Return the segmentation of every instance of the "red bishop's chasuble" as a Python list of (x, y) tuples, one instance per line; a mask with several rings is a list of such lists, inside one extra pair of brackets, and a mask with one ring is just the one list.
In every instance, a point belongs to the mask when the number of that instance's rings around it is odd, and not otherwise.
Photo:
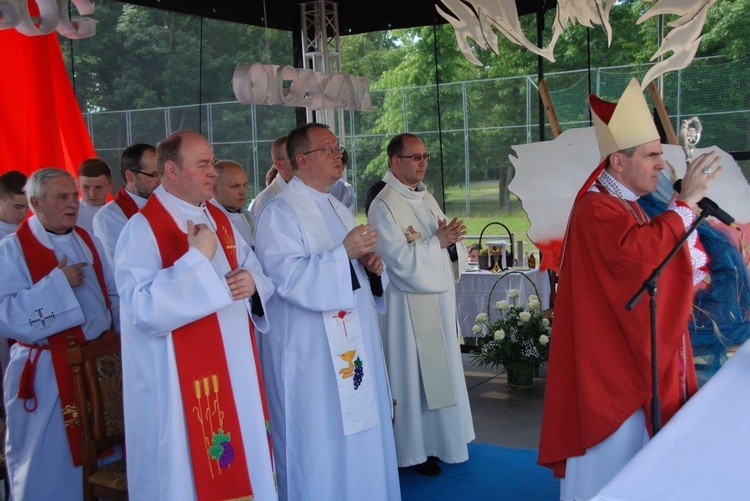
[[(215, 313), (173, 330), (172, 335), (183, 403), (197, 497), (202, 500), (252, 499), (252, 490), (237, 412), (218, 317)], [(189, 250), (187, 235), (181, 231), (156, 196), (152, 196), (141, 211), (152, 227), (160, 253), (163, 267), (169, 267)], [(216, 233), (231, 268), (235, 269), (239, 266), (231, 222), (221, 210), (207, 202), (206, 207), (217, 225)], [(250, 321), (250, 330), (256, 362), (256, 370), (260, 370), (252, 323)], [(259, 374), (259, 381), (266, 423), (268, 418), (262, 381)]]
[[(66, 360), (65, 349), (71, 342), (71, 335), (77, 344), (82, 345), (86, 341), (82, 328), (77, 326), (62, 331), (47, 338), (58, 388), (65, 426), (74, 466), (80, 466), (82, 462), (80, 446), (81, 430), (79, 411), (76, 405), (71, 368)], [(48, 275), (59, 264), (53, 250), (43, 245), (33, 233), (27, 219), (19, 227), (16, 233), (33, 282), (36, 283)], [(18, 396), (25, 400), (23, 408), (32, 413), (36, 407), (36, 398), (34, 388), (34, 370), (41, 350), (48, 348), (43, 345), (29, 345), (23, 344), (30, 347), (28, 358), (23, 369), (19, 386)], [(84, 229), (75, 226), (75, 231), (89, 248), (93, 258), (93, 267), (108, 309), (112, 310), (106, 287), (101, 260), (92, 239)], [(27, 402), (31, 402), (28, 408)]]
[[(581, 196), (573, 206), (555, 304), (538, 463), (552, 469), (556, 477), (565, 477), (566, 458), (583, 455), (585, 450), (609, 437), (628, 418), (641, 407), (644, 411), (650, 434), (651, 421), (650, 402), (651, 396), (650, 315), (648, 300), (642, 299), (632, 311), (625, 311), (625, 305), (685, 231), (682, 219), (672, 211), (666, 211), (641, 226), (623, 201), (609, 194), (590, 192)], [(662, 422), (666, 423), (697, 388), (691, 349), (686, 336), (693, 295), (691, 259), (686, 245), (665, 268), (659, 280), (657, 293), (658, 311), (657, 317), (659, 382)]]
[(128, 220), (139, 211), (138, 206), (129, 194), (127, 194), (125, 188), (120, 188), (117, 193), (113, 199), (115, 203), (119, 206), (125, 215)]

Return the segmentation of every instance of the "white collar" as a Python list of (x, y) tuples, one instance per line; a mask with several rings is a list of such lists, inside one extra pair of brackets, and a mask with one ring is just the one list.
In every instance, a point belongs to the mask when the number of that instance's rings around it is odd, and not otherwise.
[(91, 251), (86, 243), (82, 239), (74, 228), (72, 232), (62, 235), (58, 235), (47, 232), (39, 219), (36, 215), (32, 215), (28, 220), (29, 227), (33, 235), (41, 244), (49, 249), (54, 250), (53, 239), (57, 241), (64, 240), (72, 238), (78, 241), (80, 247), (83, 251), (89, 263), (93, 263), (93, 257)]
[(390, 168), (386, 172), (383, 178), (383, 181), (395, 189), (408, 199), (419, 200), (423, 200), (427, 192), (424, 183), (420, 181), (414, 189), (402, 182), (395, 176)]
[(17, 224), (13, 224), (0, 221), (0, 228), (10, 232), (14, 232), (20, 226)]
[(131, 197), (138, 207), (141, 208), (144, 206), (147, 201), (147, 199), (140, 196), (132, 192), (131, 192), (126, 188), (122, 189), (127, 195)]
[(636, 201), (639, 197), (623, 184), (613, 177), (608, 171), (603, 170), (598, 179), (612, 195), (616, 196), (619, 198), (629, 201)]

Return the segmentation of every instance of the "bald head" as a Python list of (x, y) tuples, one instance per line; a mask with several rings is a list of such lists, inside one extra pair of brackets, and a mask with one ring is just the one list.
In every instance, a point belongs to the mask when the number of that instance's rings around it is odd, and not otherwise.
[(213, 189), (214, 197), (224, 208), (231, 212), (239, 212), (243, 207), (247, 197), (247, 176), (241, 165), (235, 162), (228, 160), (222, 160), (217, 162), (214, 166), (217, 172), (217, 176), (215, 180)]

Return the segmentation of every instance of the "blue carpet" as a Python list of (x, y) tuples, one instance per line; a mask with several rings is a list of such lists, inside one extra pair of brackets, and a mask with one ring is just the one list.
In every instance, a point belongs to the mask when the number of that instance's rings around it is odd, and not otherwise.
[(559, 499), (559, 481), (554, 478), (551, 471), (536, 464), (537, 450), (500, 447), (484, 443), (480, 444), (469, 443), (469, 461), (458, 464), (450, 464), (440, 463), (443, 474), (437, 477), (426, 477), (409, 468), (399, 469), (402, 498), (405, 501), (429, 501), (452, 500), (470, 501), (507, 500), (543, 500), (554, 501)]

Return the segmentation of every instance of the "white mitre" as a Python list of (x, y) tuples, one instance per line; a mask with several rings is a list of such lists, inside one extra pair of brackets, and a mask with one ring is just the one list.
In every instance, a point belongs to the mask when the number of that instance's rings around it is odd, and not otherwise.
[(591, 93), (589, 100), (592, 112), (595, 131), (602, 159), (615, 152), (661, 139), (653, 120), (648, 105), (637, 81), (634, 77), (628, 85), (617, 103), (611, 103), (603, 100)]

